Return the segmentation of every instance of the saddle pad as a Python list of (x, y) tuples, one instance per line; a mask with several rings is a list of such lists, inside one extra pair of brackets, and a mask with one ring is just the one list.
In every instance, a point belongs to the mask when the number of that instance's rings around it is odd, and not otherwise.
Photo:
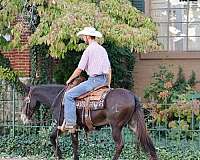
[[(76, 105), (77, 109), (81, 109), (87, 107), (88, 107), (92, 110), (97, 110), (104, 109), (104, 102), (105, 98), (109, 91), (110, 90), (106, 90), (101, 96), (102, 97), (98, 100), (90, 100), (90, 97), (86, 97), (89, 98), (89, 101), (85, 99), (87, 98), (81, 99), (77, 99), (76, 101)], [(88, 104), (89, 102), (89, 106), (87, 106)]]
[(89, 97), (90, 101), (96, 100), (100, 100), (102, 96), (102, 94), (106, 91), (110, 89), (106, 86), (101, 86), (101, 88), (99, 88), (96, 90), (91, 91), (84, 94), (76, 98), (78, 100), (83, 100)]

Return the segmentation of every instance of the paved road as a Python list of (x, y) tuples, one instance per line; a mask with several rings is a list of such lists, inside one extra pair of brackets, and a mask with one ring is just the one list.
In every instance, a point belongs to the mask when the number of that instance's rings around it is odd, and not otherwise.
[(18, 157), (20, 158), (16, 157), (17, 158), (14, 157), (12, 158), (0, 158), (0, 160), (28, 160), (28, 158), (27, 158)]

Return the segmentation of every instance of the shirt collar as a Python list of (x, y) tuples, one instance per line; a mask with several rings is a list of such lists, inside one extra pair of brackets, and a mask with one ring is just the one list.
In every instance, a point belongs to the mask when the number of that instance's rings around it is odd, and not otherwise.
[(96, 44), (97, 43), (94, 39), (89, 45)]

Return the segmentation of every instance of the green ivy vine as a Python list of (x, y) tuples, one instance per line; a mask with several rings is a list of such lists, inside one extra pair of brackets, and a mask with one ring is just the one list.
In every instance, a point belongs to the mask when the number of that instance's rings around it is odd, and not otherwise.
[(37, 45), (33, 46), (30, 50), (31, 68), (31, 84), (34, 85), (50, 83), (52, 80), (51, 72), (52, 66), (53, 61), (49, 54), (49, 47), (47, 45), (43, 44), (41, 45)]

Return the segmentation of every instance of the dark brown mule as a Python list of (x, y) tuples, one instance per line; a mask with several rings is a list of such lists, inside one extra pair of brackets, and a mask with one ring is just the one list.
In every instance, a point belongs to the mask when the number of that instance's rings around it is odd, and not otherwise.
[[(102, 110), (92, 111), (91, 116), (94, 126), (98, 126), (110, 125), (112, 129), (112, 136), (116, 147), (114, 156), (112, 160), (116, 160), (120, 157), (120, 153), (121, 153), (124, 146), (123, 138), (121, 133), (123, 127), (128, 124), (130, 129), (136, 134), (138, 140), (140, 145), (149, 156), (149, 160), (157, 160), (156, 151), (151, 139), (148, 134), (145, 124), (144, 116), (141, 110), (141, 106), (136, 96), (131, 92), (125, 89), (118, 88), (110, 91), (105, 99), (104, 106), (105, 109)], [(61, 159), (61, 152), (58, 145), (56, 140), (57, 136), (62, 133), (57, 129), (57, 126), (62, 124), (64, 117), (62, 103), (62, 101), (64, 90), (60, 90), (62, 91), (57, 95), (55, 95), (54, 103), (52, 104), (53, 116), (57, 123), (53, 132), (50, 138), (52, 145), (53, 143), (53, 148), (57, 157)], [(79, 160), (78, 147), (78, 132), (71, 134), (73, 150), (75, 160)], [(26, 103), (23, 109), (23, 113), (25, 114), (26, 118), (30, 119), (34, 110), (35, 106), (31, 106), (32, 96), (30, 96), (30, 103)], [(81, 110), (77, 110), (77, 123), (80, 127), (84, 127), (84, 125), (81, 121)], [(48, 96), (48, 92), (46, 95), (39, 95), (39, 90), (37, 96)], [(75, 85), (80, 82), (75, 79)]]

